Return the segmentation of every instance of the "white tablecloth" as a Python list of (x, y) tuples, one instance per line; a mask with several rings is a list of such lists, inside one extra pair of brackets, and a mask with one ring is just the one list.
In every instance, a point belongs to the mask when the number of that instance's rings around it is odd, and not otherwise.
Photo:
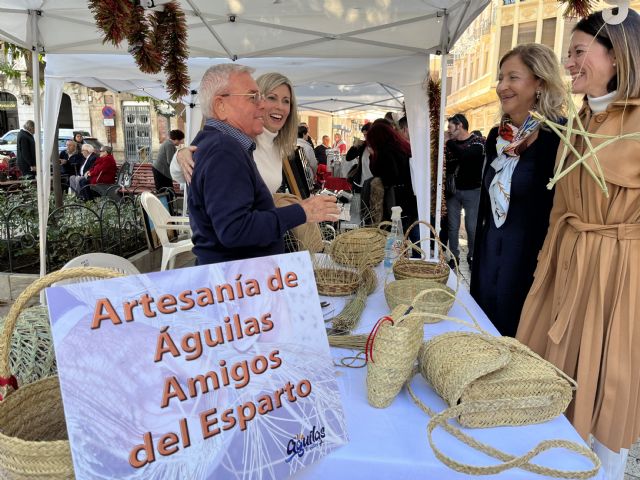
[[(348, 426), (349, 443), (293, 476), (297, 479), (357, 480), (432, 479), (461, 479), (470, 477), (448, 468), (435, 457), (428, 443), (426, 427), (430, 417), (417, 408), (404, 388), (388, 409), (377, 409), (368, 405), (366, 390), (366, 369), (337, 368), (336, 371)], [(481, 441), (511, 454), (520, 455), (530, 450), (542, 440), (563, 439), (583, 443), (581, 438), (563, 415), (546, 423), (522, 427), (501, 427), (485, 429), (465, 429), (464, 431)], [(499, 462), (459, 442), (440, 428), (433, 433), (440, 450), (459, 461), (475, 465), (491, 465)], [(541, 465), (567, 470), (589, 469), (593, 465), (586, 459), (566, 450), (546, 451), (532, 461)], [(376, 290), (368, 299), (357, 333), (368, 333), (378, 318), (389, 312), (383, 293), (384, 283), (381, 279)], [(414, 390), (427, 406), (438, 412), (445, 409), (446, 405), (420, 376), (416, 376), (412, 383)], [(460, 287), (458, 297), (487, 331), (498, 333), (464, 287)], [(425, 325), (425, 339), (449, 331), (467, 329), (463, 326), (447, 321)], [(520, 469), (511, 469), (497, 475), (477, 477), (501, 479), (529, 479), (548, 478)], [(330, 303), (337, 314), (341, 309), (345, 299), (333, 297), (320, 297)], [(469, 320), (468, 314), (457, 304), (450, 311), (451, 316)], [(351, 355), (350, 350), (331, 348), (335, 359)], [(453, 273), (449, 280), (449, 287), (456, 287)], [(597, 478), (604, 479), (602, 472)]]

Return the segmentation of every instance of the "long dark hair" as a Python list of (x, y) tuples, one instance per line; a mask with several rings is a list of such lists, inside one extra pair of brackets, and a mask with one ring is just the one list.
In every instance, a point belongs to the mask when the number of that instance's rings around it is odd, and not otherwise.
[[(616, 60), (616, 73), (609, 81), (607, 85), (607, 92), (618, 90), (617, 100), (628, 98), (640, 98), (640, 16), (636, 11), (629, 8), (627, 16), (620, 24), (614, 25), (606, 23), (602, 15), (602, 11), (595, 12), (584, 18), (577, 23), (573, 31), (580, 31), (594, 37), (596, 41), (609, 50), (613, 50)], [(618, 10), (613, 8), (613, 14)]]
[(411, 157), (411, 150), (409, 142), (386, 121), (375, 121), (367, 133), (367, 143), (373, 150), (375, 154), (384, 147), (387, 146), (398, 149), (404, 154)]

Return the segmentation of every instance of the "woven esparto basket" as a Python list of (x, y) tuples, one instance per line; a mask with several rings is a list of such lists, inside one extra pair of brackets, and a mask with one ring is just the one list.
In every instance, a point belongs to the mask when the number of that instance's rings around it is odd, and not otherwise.
[(398, 305), (389, 316), (380, 320), (369, 336), (368, 340), (367, 363), (367, 392), (369, 404), (377, 408), (385, 408), (390, 405), (400, 391), (405, 382), (411, 377), (419, 349), (423, 340), (423, 323), (419, 315), (412, 313), (406, 314), (409, 307), (405, 305)]
[(332, 296), (344, 296), (353, 294), (358, 288), (361, 278), (361, 274), (357, 271), (345, 268), (315, 268), (314, 273), (317, 287), (319, 295)]
[[(21, 312), (16, 323), (11, 340), (10, 357), (10, 367), (15, 376), (19, 385), (31, 383), (43, 378), (56, 374), (57, 371), (47, 308), (40, 305), (28, 308)], [(0, 332), (4, 327), (4, 317), (0, 321)]]
[[(445, 250), (449, 251), (448, 247), (440, 242), (438, 235), (432, 225), (428, 222), (419, 220), (415, 222), (408, 228), (404, 238), (404, 248), (402, 253), (393, 265), (393, 271), (395, 279), (398, 280), (409, 278), (419, 278), (433, 280), (442, 283), (446, 283), (449, 276), (450, 268), (446, 261), (444, 254)], [(412, 229), (419, 226), (421, 224), (425, 225), (431, 230), (432, 236), (428, 241), (438, 245), (439, 257), (439, 261), (436, 263), (427, 260), (427, 255), (423, 249), (409, 241), (409, 235)], [(421, 255), (421, 259), (410, 259), (413, 250), (418, 251)], [(421, 239), (418, 243), (426, 242), (428, 239)], [(451, 255), (454, 260), (455, 263), (455, 257)]]
[(425, 323), (434, 323), (441, 320), (436, 316), (432, 318), (431, 314), (440, 315), (447, 315), (455, 300), (455, 292), (447, 286), (439, 282), (432, 280), (413, 278), (392, 281), (386, 284), (384, 290), (385, 298), (390, 309), (394, 309), (398, 304), (409, 304), (413, 306), (416, 311), (426, 314), (424, 318)]
[(10, 370), (9, 352), (11, 345), (11, 337), (19, 315), (31, 297), (35, 296), (43, 289), (61, 280), (86, 277), (109, 278), (123, 276), (118, 272), (104, 268), (89, 267), (61, 270), (50, 274), (35, 281), (17, 298), (5, 319), (4, 328), (0, 337), (0, 380), (4, 385), (2, 394), (4, 401), (0, 402), (0, 478), (8, 480), (65, 480), (74, 478), (73, 468), (58, 380), (57, 376), (48, 377), (33, 383), (22, 386), (15, 391), (11, 387), (16, 386), (15, 379)]
[(384, 257), (384, 249), (386, 238), (386, 233), (379, 228), (369, 227), (364, 227), (351, 230), (341, 234), (336, 237), (331, 244), (330, 249), (330, 254), (334, 261), (340, 264), (360, 268), (366, 266), (374, 266), (380, 263)]

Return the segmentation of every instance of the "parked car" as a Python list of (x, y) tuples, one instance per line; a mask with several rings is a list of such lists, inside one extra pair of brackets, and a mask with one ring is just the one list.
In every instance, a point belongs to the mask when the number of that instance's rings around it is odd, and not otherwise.
[[(91, 144), (98, 152), (102, 145), (100, 141), (95, 138), (90, 136), (90, 132), (70, 129), (59, 129), (58, 148), (59, 152), (65, 150), (67, 140), (73, 139), (75, 133), (82, 133), (85, 142)], [(19, 129), (7, 131), (0, 139), (0, 155), (4, 155), (13, 158), (16, 156), (17, 144), (17, 137)]]

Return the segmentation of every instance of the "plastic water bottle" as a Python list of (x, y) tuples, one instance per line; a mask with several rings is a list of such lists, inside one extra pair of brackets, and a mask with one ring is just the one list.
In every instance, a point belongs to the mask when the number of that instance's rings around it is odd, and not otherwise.
[(401, 220), (401, 216), (402, 208), (399, 206), (395, 206), (391, 208), (392, 212), (391, 219), (392, 224), (391, 229), (387, 237), (385, 245), (384, 267), (386, 271), (390, 271), (394, 263), (402, 251), (404, 238), (403, 237), (403, 232)]

